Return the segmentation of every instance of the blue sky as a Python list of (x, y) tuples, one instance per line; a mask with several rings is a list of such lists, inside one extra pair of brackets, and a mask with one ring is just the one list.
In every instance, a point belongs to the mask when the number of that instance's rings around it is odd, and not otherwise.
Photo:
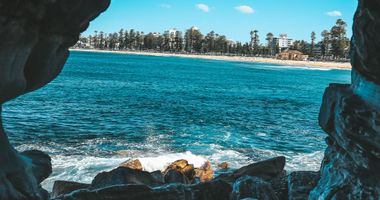
[(266, 33), (271, 32), (277, 35), (281, 33), (287, 33), (291, 38), (298, 39), (310, 40), (310, 32), (315, 31), (319, 40), (320, 34), (324, 29), (330, 29), (337, 19), (342, 18), (348, 23), (348, 35), (351, 36), (352, 19), (357, 5), (357, 0), (198, 0), (112, 0), (110, 8), (92, 23), (90, 27), (85, 33), (85, 35), (91, 34), (95, 30), (107, 32), (114, 32), (121, 29), (119, 28), (140, 30), (146, 32), (162, 32), (167, 29), (176, 28), (182, 31), (192, 26), (198, 26), (204, 34), (212, 30), (227, 36), (227, 38), (244, 42), (249, 40), (249, 34), (250, 30), (257, 29), (261, 37), (261, 42), (264, 42)]

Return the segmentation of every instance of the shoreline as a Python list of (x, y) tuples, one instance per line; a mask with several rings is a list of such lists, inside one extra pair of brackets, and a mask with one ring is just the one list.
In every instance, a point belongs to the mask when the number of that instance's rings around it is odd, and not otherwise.
[(70, 51), (86, 52), (103, 53), (113, 53), (118, 54), (137, 55), (149, 56), (164, 57), (173, 57), (186, 58), (205, 59), (209, 60), (230, 61), (240, 62), (255, 63), (259, 63), (274, 64), (295, 66), (304, 67), (321, 68), (330, 69), (351, 70), (352, 68), (350, 62), (344, 63), (332, 62), (310, 61), (281, 60), (271, 58), (255, 57), (231, 56), (204, 55), (186, 54), (162, 53), (149, 52), (133, 51), (115, 51), (107, 50), (85, 49), (70, 49)]

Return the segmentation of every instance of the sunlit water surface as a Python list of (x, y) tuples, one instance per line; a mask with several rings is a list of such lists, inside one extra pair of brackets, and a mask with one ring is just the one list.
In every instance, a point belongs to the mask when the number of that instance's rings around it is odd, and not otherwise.
[[(235, 168), (260, 160), (280, 155), (287, 156), (287, 170), (317, 170), (322, 159), (326, 136), (319, 127), (317, 121), (320, 104), (324, 90), (330, 82), (348, 83), (350, 79), (350, 70), (327, 70), (315, 68), (282, 66), (266, 64), (233, 62), (167, 57), (157, 57), (96, 53), (73, 52), (61, 75), (46, 87), (7, 103), (4, 107), (4, 123), (11, 140), (18, 150), (39, 149), (51, 154), (53, 162), (53, 174), (43, 185), (49, 190), (56, 179), (89, 182), (100, 171), (113, 169), (129, 158), (140, 158), (146, 170), (152, 171), (163, 168), (168, 163), (177, 159), (185, 158), (196, 165), (201, 165), (205, 160), (209, 160), (215, 165), (226, 160)], [(124, 154), (118, 155), (121, 150)]]

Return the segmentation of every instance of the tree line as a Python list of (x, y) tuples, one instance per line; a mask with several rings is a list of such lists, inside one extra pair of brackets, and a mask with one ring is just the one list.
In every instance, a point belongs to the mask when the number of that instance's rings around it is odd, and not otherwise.
[[(146, 34), (140, 31), (122, 29), (118, 32), (112, 33), (107, 33), (95, 31), (93, 34), (86, 37), (81, 36), (79, 42), (76, 46), (80, 48), (92, 48), (104, 50), (129, 50), (148, 51), (167, 52), (190, 53), (204, 53), (233, 54), (246, 55), (269, 56), (274, 56), (282, 50), (276, 41), (273, 33), (267, 33), (265, 38), (266, 44), (260, 42), (259, 30), (253, 30), (250, 34), (250, 42), (235, 42), (228, 40), (226, 36), (212, 31), (204, 35), (199, 29), (192, 27), (183, 33), (177, 30), (167, 31), (162, 34), (160, 33), (151, 32)], [(310, 36), (310, 41), (300, 40), (296, 40), (286, 49), (297, 50), (311, 57), (326, 58), (347, 58), (350, 44), (347, 34), (347, 24), (342, 19), (338, 19), (330, 30), (324, 30), (321, 34), (321, 41), (316, 42), (316, 33), (313, 31)]]

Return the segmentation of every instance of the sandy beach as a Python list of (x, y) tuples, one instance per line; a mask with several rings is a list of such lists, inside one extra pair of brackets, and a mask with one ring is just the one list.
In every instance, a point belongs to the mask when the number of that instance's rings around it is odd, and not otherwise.
[(150, 52), (128, 51), (112, 51), (106, 50), (84, 49), (69, 49), (72, 51), (92, 52), (105, 53), (113, 53), (124, 54), (137, 55), (169, 57), (174, 57), (193, 58), (200, 59), (219, 60), (228, 61), (249, 62), (266, 63), (275, 64), (295, 66), (309, 67), (313, 67), (333, 69), (352, 69), (351, 64), (348, 62), (343, 63), (335, 62), (305, 61), (283, 60), (274, 59), (272, 58), (254, 57), (230, 56), (223, 56), (203, 55), (181, 54), (162, 53)]

